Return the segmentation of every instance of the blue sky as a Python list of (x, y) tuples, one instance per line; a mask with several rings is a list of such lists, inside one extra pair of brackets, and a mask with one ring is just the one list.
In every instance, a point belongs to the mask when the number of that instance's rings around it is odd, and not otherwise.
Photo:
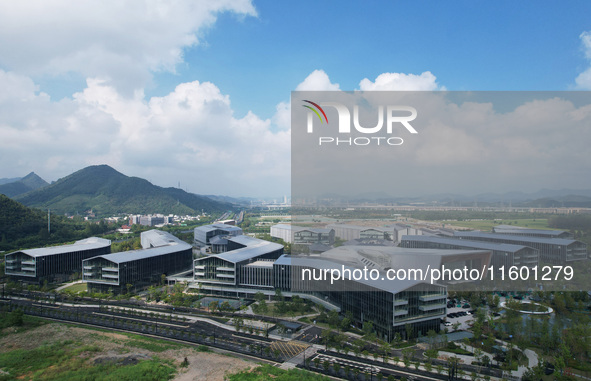
[(159, 83), (147, 93), (161, 95), (173, 89), (177, 82), (203, 78), (212, 81), (225, 93), (231, 95), (235, 111), (243, 114), (249, 110), (266, 117), (273, 115), (275, 103), (288, 98), (290, 92), (313, 70), (322, 69), (345, 90), (357, 89), (361, 78), (373, 79), (383, 72), (421, 73), (430, 70), (448, 90), (566, 90), (572, 88), (574, 78), (589, 65), (581, 49), (579, 35), (590, 28), (591, 3), (587, 2), (574, 2), (565, 7), (557, 2), (432, 2), (426, 3), (408, 2), (352, 2), (308, 1), (287, 3), (272, 1), (254, 2), (259, 16), (239, 20), (235, 15), (223, 14), (206, 37), (207, 45), (188, 49), (185, 54), (186, 64), (180, 66), (178, 75), (163, 74), (156, 77)]
[[(180, 181), (193, 193), (257, 196), (280, 196), (289, 192), (289, 93), (297, 88), (356, 90), (364, 79), (373, 84), (383, 73), (398, 73), (408, 81), (404, 89), (435, 90), (591, 90), (591, 36), (591, 3), (583, 1), (559, 2), (555, 1), (501, 2), (301, 1), (296, 2), (231, 0), (217, 2), (199, 1), (123, 1), (116, 3), (58, 0), (32, 1), (26, 5), (1, 0), (0, 4), (0, 177), (22, 176), (33, 170), (51, 182), (86, 165), (107, 163), (127, 174), (151, 179), (157, 185), (174, 186)], [(415, 80), (428, 71), (432, 76), (422, 77), (431, 87), (412, 87)], [(385, 89), (398, 90), (401, 83), (392, 82)], [(245, 185), (237, 190), (235, 182), (241, 181)]]

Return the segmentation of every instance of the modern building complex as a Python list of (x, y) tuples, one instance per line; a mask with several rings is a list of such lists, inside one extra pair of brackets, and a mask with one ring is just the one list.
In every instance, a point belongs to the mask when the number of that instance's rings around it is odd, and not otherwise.
[[(242, 229), (235, 226), (217, 223), (219, 224), (214, 224), (201, 226), (194, 229), (194, 244), (200, 248), (211, 247), (214, 243), (222, 246), (227, 238), (242, 235), (243, 233)], [(222, 248), (220, 247), (213, 252), (221, 252)], [(215, 237), (217, 238), (212, 243), (211, 239)]]
[(512, 266), (523, 266), (532, 267), (539, 264), (539, 251), (533, 248), (527, 246), (510, 244), (479, 241), (474, 241), (463, 239), (462, 240), (453, 238), (429, 236), (404, 236), (399, 247), (410, 248), (423, 248), (456, 250), (459, 249), (468, 249), (489, 250), (492, 252), (491, 263), (496, 270), (503, 266), (509, 267)]
[(467, 232), (456, 232), (454, 236), (462, 240), (479, 241), (527, 246), (535, 249), (539, 251), (539, 257), (541, 262), (553, 264), (565, 264), (573, 261), (584, 260), (588, 259), (587, 246), (585, 243), (576, 240), (560, 238), (547, 238), (505, 234), (487, 233), (476, 231), (469, 231)]
[(273, 237), (281, 239), (287, 243), (302, 244), (306, 245), (313, 244), (331, 245), (334, 244), (335, 232), (333, 229), (327, 228), (308, 228), (285, 224), (278, 224), (271, 227), (270, 234)]
[(205, 289), (215, 290), (217, 286), (227, 286), (243, 288), (259, 287), (274, 289), (271, 276), (273, 262), (283, 254), (283, 245), (242, 235), (228, 238), (226, 252), (196, 259), (194, 263), (194, 280), (199, 283)]
[(156, 230), (151, 230), (141, 234), (141, 241), (143, 249), (96, 256), (82, 261), (83, 279), (91, 291), (120, 293), (130, 288), (134, 290), (140, 289), (159, 282), (163, 274), (170, 275), (191, 269), (193, 259), (192, 254), (192, 246), (165, 232)]
[[(283, 255), (283, 245), (244, 236), (227, 238), (227, 252), (196, 259), (194, 263), (194, 281), (192, 285), (213, 294), (237, 297), (251, 297), (258, 292), (273, 296), (278, 288), (286, 298), (297, 295), (314, 301), (334, 310), (352, 312), (354, 323), (360, 326), (371, 321), (379, 335), (390, 340), (395, 332), (400, 332), (404, 337), (407, 323), (416, 332), (426, 333), (429, 329), (440, 330), (440, 319), (446, 315), (446, 286), (442, 284), (431, 284), (430, 279), (422, 276), (400, 280), (388, 280), (386, 272), (394, 268), (398, 269), (426, 271), (444, 266), (451, 269), (467, 267), (480, 269), (490, 264), (491, 250), (445, 250), (411, 249), (392, 247), (342, 246), (314, 256), (293, 256)], [(360, 277), (346, 277), (334, 282), (320, 280), (319, 274), (336, 269), (347, 269), (351, 272), (363, 269), (375, 270), (378, 278)]]
[(91, 237), (86, 239), (75, 242), (74, 244), (34, 249), (22, 250), (7, 254), (5, 257), (6, 265), (4, 273), (14, 279), (39, 284), (47, 280), (49, 283), (67, 281), (72, 274), (82, 271), (82, 260), (99, 255), (111, 253), (111, 241), (104, 239), (95, 237)]
[(534, 237), (551, 238), (556, 238), (573, 239), (574, 235), (569, 232), (561, 230), (528, 229), (528, 228), (509, 225), (498, 225), (493, 228), (493, 232), (499, 234), (504, 234), (526, 236)]

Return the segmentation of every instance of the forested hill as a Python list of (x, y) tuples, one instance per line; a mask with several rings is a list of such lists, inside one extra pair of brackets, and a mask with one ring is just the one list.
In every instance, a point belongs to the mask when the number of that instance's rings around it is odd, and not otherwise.
[(3, 194), (9, 197), (14, 197), (28, 192), (34, 190), (44, 187), (48, 185), (48, 183), (36, 174), (33, 171), (26, 176), (20, 179), (0, 185), (0, 194)]
[(225, 211), (233, 207), (229, 204), (212, 200), (206, 197), (189, 193), (177, 188), (163, 188), (152, 184), (147, 180), (135, 177), (129, 177), (106, 165), (98, 165), (82, 169), (44, 188), (14, 198), (27, 206), (54, 210), (60, 214), (80, 214), (92, 209), (95, 214), (102, 216), (121, 213), (146, 214), (151, 213), (174, 214), (199, 214), (202, 210), (210, 213)]
[(48, 231), (47, 212), (29, 208), (5, 196), (0, 194), (0, 251), (11, 251), (20, 248), (31, 248), (69, 241), (73, 241), (84, 238), (94, 234), (98, 234), (106, 230), (106, 226), (81, 222), (75, 222), (60, 216), (51, 215), (51, 235)]

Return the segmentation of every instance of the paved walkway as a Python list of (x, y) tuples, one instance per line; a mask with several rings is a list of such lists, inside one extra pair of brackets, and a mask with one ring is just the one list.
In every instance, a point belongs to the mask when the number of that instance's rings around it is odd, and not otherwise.
[(83, 281), (81, 280), (77, 281), (75, 281), (56, 288), (55, 291), (60, 291), (75, 284), (83, 283)]

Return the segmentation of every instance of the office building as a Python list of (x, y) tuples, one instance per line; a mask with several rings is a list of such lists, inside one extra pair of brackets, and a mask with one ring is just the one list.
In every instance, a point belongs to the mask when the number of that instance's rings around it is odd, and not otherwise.
[(107, 293), (111, 292), (116, 294), (127, 291), (128, 287), (135, 291), (160, 282), (163, 274), (170, 275), (190, 270), (193, 262), (192, 251), (192, 246), (180, 240), (171, 234), (156, 230), (150, 230), (141, 234), (142, 249), (117, 253), (101, 255), (86, 259), (82, 262), (83, 274), (83, 279), (88, 285), (90, 291)]
[(76, 273), (80, 273), (82, 268), (82, 260), (102, 254), (107, 254), (111, 252), (111, 241), (104, 239), (95, 237), (91, 237), (83, 240), (77, 241), (73, 244), (34, 249), (20, 250), (5, 255), (5, 274), (16, 280), (39, 284), (47, 281), (51, 283), (68, 281), (70, 277)]

